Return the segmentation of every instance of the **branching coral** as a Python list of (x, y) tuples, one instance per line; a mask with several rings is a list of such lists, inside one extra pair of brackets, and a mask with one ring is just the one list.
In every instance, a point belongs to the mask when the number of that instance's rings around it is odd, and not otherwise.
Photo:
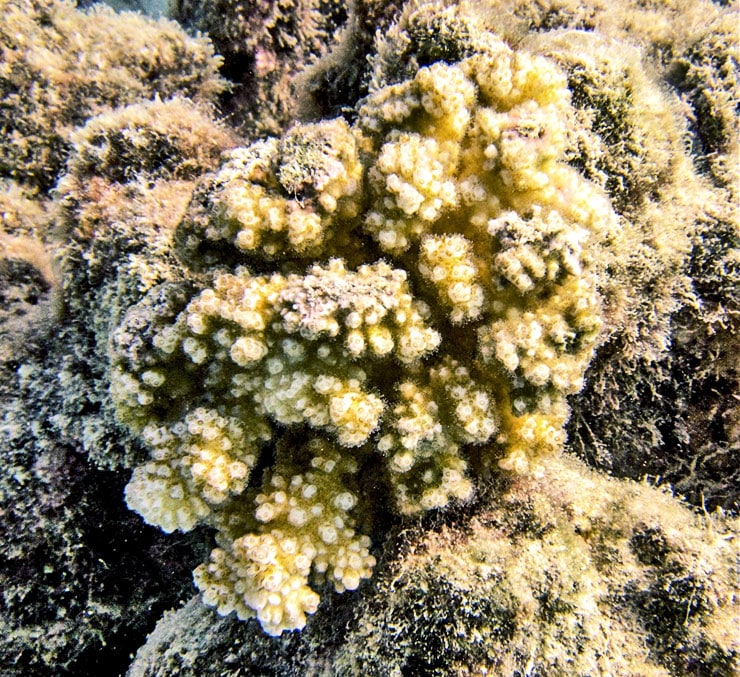
[[(399, 512), (412, 514), (470, 498), (475, 484), (469, 469), (499, 466), (521, 473), (535, 472), (563, 447), (568, 395), (578, 391), (602, 328), (599, 279), (617, 241), (617, 220), (604, 194), (562, 161), (567, 132), (575, 123), (564, 76), (552, 62), (491, 39), (485, 49), (455, 64), (437, 63), (420, 69), (412, 79), (375, 90), (363, 105), (354, 128), (339, 120), (297, 127), (282, 138), (231, 151), (221, 169), (203, 179), (176, 234), (178, 252), (195, 276), (195, 294), (182, 286), (156, 287), (126, 315), (110, 342), (112, 392), (121, 419), (134, 429), (151, 452), (150, 462), (136, 470), (126, 492), (129, 505), (166, 530), (188, 530), (201, 521), (215, 525), (221, 546), (195, 575), (206, 602), (244, 618), (255, 615), (270, 634), (302, 626), (318, 604), (308, 577), (329, 572), (337, 590), (355, 588), (373, 569), (367, 536), (356, 536), (347, 513), (367, 499), (349, 489), (344, 476), (380, 457)], [(276, 446), (276, 470), (259, 481), (249, 473), (270, 439)], [(295, 435), (307, 438), (309, 450), (328, 445), (322, 452), (304, 452)], [(302, 472), (301, 459), (314, 469)], [(333, 443), (317, 441), (325, 433)]]
[(307, 469), (300, 471), (285, 462), (279, 463), (264, 484), (264, 491), (254, 498), (256, 507), (250, 533), (244, 534), (243, 515), (232, 516), (228, 508), (218, 519), (224, 547), (213, 550), (209, 563), (195, 570), (195, 582), (204, 592), (204, 602), (216, 606), (222, 615), (236, 610), (238, 616), (244, 620), (255, 615), (268, 633), (278, 634), (287, 628), (303, 628), (307, 615), (316, 611), (320, 598), (308, 584), (309, 575), (331, 582), (338, 592), (356, 589), (363, 578), (369, 578), (376, 559), (369, 553), (370, 539), (355, 532), (353, 519), (349, 514), (358, 502), (357, 495), (348, 488), (359, 467), (353, 460), (339, 453), (324, 441), (314, 440), (294, 456), (307, 462)]
[(347, 237), (347, 233), (336, 232), (335, 224), (355, 218), (360, 208), (362, 168), (358, 154), (357, 140), (342, 120), (316, 125), (304, 125), (290, 132), (280, 140), (272, 139), (229, 152), (227, 161), (211, 179), (202, 183), (192, 201), (188, 214), (177, 235), (182, 257), (193, 267), (202, 267), (224, 262), (223, 244), (233, 245), (240, 254), (258, 253), (266, 258), (321, 255), (332, 237)]

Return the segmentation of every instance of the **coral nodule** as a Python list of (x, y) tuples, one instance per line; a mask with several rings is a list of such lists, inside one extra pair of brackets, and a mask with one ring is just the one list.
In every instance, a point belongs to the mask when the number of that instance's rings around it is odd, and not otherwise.
[[(341, 119), (296, 126), (284, 136), (229, 151), (222, 166), (201, 181), (175, 234), (176, 251), (196, 282), (155, 285), (121, 320), (110, 341), (111, 391), (120, 420), (136, 432), (151, 454), (147, 463), (136, 468), (125, 492), (129, 506), (166, 531), (189, 530), (201, 523), (216, 527), (218, 547), (194, 573), (205, 602), (224, 614), (235, 610), (240, 618), (256, 617), (270, 635), (303, 627), (320, 600), (310, 584), (327, 580), (340, 592), (357, 588), (375, 566), (369, 536), (360, 533), (356, 517), (373, 496), (364, 493), (357, 473), (369, 464), (383, 464), (382, 476), (400, 514), (415, 514), (472, 498), (476, 480), (498, 466), (518, 474), (537, 474), (564, 445), (569, 408), (565, 397), (579, 391), (602, 330), (605, 269), (621, 242), (619, 221), (605, 194), (563, 159), (568, 134), (576, 123), (565, 75), (553, 61), (491, 39), (484, 49), (453, 64), (439, 62), (419, 69), (411, 79), (372, 90), (352, 127)], [(256, 465), (272, 465), (260, 479), (250, 476)]]

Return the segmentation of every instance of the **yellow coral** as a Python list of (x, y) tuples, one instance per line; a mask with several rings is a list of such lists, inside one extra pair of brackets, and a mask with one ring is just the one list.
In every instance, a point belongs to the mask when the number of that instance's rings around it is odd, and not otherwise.
[(191, 205), (180, 235), (184, 251), (197, 259), (203, 243), (229, 243), (242, 253), (271, 258), (283, 258), (290, 255), (315, 255), (331, 240), (338, 221), (354, 217), (359, 210), (363, 172), (355, 135), (343, 120), (337, 120), (321, 125), (307, 125), (287, 135), (280, 141), (269, 139), (247, 148), (236, 148), (228, 153), (226, 162), (215, 175), (204, 181), (196, 198)]
[[(469, 467), (499, 466), (518, 473), (534, 473), (565, 444), (566, 396), (578, 391), (601, 333), (600, 255), (618, 223), (605, 196), (562, 160), (568, 127), (575, 124), (564, 76), (548, 59), (513, 50), (492, 38), (484, 51), (455, 64), (438, 63), (419, 69), (414, 79), (369, 93), (354, 129), (341, 120), (296, 127), (281, 140), (266, 140), (231, 152), (221, 169), (202, 183), (177, 234), (180, 254), (196, 271), (223, 264), (187, 303), (169, 304), (165, 318), (154, 323), (146, 350), (133, 338), (138, 321), (157, 304), (144, 300), (113, 336), (112, 392), (120, 410), (152, 450), (153, 461), (135, 474), (128, 491), (129, 503), (151, 521), (187, 529), (197, 519), (215, 522), (220, 546), (195, 576), (208, 604), (258, 620), (269, 633), (302, 627), (319, 602), (309, 577), (327, 577), (338, 591), (356, 588), (372, 569), (368, 538), (355, 535), (350, 513), (362, 498), (345, 484), (367, 458), (383, 463), (398, 512), (412, 514), (471, 499), (474, 489)], [(207, 406), (217, 406), (217, 421), (252, 421), (239, 444), (227, 422), (206, 442), (200, 427), (177, 448), (147, 439), (148, 430), (173, 430)], [(261, 440), (271, 436), (278, 444), (277, 466), (254, 498), (244, 485)], [(307, 451), (293, 439), (325, 430), (333, 442), (311, 442)]]
[(440, 236), (428, 235), (422, 241), (420, 249), (418, 269), (422, 276), (433, 284), (436, 290), (441, 304), (451, 307), (450, 320), (457, 324), (480, 317), (484, 305), (485, 299), (482, 285), (475, 281), (478, 275), (471, 249), (471, 243), (461, 235), (448, 235)]
[(368, 552), (370, 539), (356, 533), (349, 513), (358, 501), (357, 495), (345, 488), (341, 476), (357, 474), (357, 466), (323, 441), (315, 440), (306, 446), (310, 457), (308, 471), (292, 475), (290, 467), (278, 467), (265, 484), (264, 492), (255, 497), (255, 531), (237, 538), (224, 549), (214, 549), (209, 563), (196, 568), (195, 581), (203, 593), (205, 603), (217, 607), (222, 615), (234, 610), (242, 620), (256, 615), (266, 633), (277, 635), (284, 630), (300, 629), (306, 624), (306, 615), (316, 611), (320, 597), (307, 584), (312, 571), (318, 578), (330, 581), (338, 592), (357, 589), (362, 579), (370, 577), (376, 559)]
[(481, 444), (487, 442), (497, 430), (495, 409), (496, 403), (487, 389), (474, 381), (465, 367), (451, 359), (446, 359), (438, 366), (430, 370), (427, 383), (404, 381), (398, 387), (397, 403), (383, 428), (384, 433), (378, 443), (378, 448), (389, 460), (390, 479), (396, 495), (398, 509), (405, 514), (447, 506), (452, 499), (465, 500), (472, 496), (473, 485), (466, 476), (467, 463), (460, 453), (462, 444)]
[(136, 470), (126, 489), (127, 504), (142, 515), (147, 522), (159, 526), (166, 532), (176, 530), (189, 531), (201, 520), (210, 514), (211, 506), (221, 504), (231, 495), (237, 495), (243, 492), (257, 458), (258, 442), (268, 440), (270, 431), (264, 423), (254, 418), (247, 426), (242, 418), (224, 417), (212, 410), (200, 407), (186, 415), (183, 421), (170, 426), (147, 425), (141, 432), (142, 439), (152, 451), (152, 460)]

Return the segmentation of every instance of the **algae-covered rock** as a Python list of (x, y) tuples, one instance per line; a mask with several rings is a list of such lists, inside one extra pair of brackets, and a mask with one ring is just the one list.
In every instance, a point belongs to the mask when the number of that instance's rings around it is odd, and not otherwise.
[(100, 4), (87, 12), (77, 11), (71, 2), (52, 0), (4, 0), (0, 6), (2, 17), (0, 24), (2, 77), (0, 83), (2, 134), (0, 138), (0, 174), (45, 190), (50, 188), (63, 170), (66, 157), (70, 149), (70, 133), (89, 118), (110, 108), (150, 99), (157, 95), (164, 98), (180, 95), (204, 101), (212, 99), (224, 86), (216, 71), (219, 64), (209, 43), (202, 39), (190, 38), (174, 23), (163, 20), (155, 22), (132, 13), (117, 14)]
[(94, 674), (111, 667), (134, 675), (736, 674), (738, 666), (738, 430), (738, 278), (736, 9), (698, 0), (645, 4), (594, 1), (356, 2), (173, 3), (172, 12), (191, 27), (207, 30), (226, 57), (220, 72), (241, 84), (227, 94), (209, 40), (189, 37), (174, 23), (98, 8), (81, 12), (65, 1), (5, 2), (0, 87), (8, 94), (0, 118), (8, 151), (0, 165), (0, 486), (3, 665), (10, 674)]
[(132, 664), (129, 676), (237, 674), (238, 669), (259, 675), (469, 675), (480, 674), (585, 675), (633, 675), (734, 674), (740, 665), (740, 645), (735, 631), (739, 612), (736, 565), (740, 554), (737, 519), (696, 514), (664, 492), (643, 484), (607, 478), (572, 458), (563, 457), (550, 463), (543, 479), (519, 478), (491, 488), (491, 496), (453, 523), (420, 526), (393, 536), (399, 551), (376, 571), (375, 587), (354, 603), (333, 602), (330, 615), (311, 619), (301, 635), (272, 641), (227, 620), (216, 620), (192, 602), (162, 619)]
[[(106, 408), (108, 381), (104, 378), (108, 333), (98, 333), (112, 307), (95, 296), (116, 297), (101, 281), (100, 266), (112, 273), (133, 249), (115, 250), (110, 240), (100, 249), (88, 246), (103, 213), (131, 218), (118, 242), (132, 239), (132, 228), (140, 233), (139, 253), (152, 227), (166, 227), (165, 215), (178, 191), (144, 185), (159, 178), (188, 179), (196, 165), (198, 174), (231, 138), (214, 120), (209, 106), (222, 84), (216, 74), (217, 61), (207, 40), (190, 38), (173, 22), (157, 23), (135, 15), (117, 15), (99, 8), (84, 14), (66, 2), (2, 2), (0, 69), (2, 146), (0, 212), (0, 524), (2, 600), (0, 658), (4, 674), (100, 674), (100, 670), (124, 671), (131, 648), (139, 643), (161, 610), (175, 603), (190, 586), (190, 570), (201, 557), (199, 536), (175, 543), (143, 529), (122, 502), (123, 475), (109, 470), (137, 453)], [(137, 199), (113, 209), (113, 194), (134, 177), (142, 182)], [(65, 186), (52, 196), (50, 189), (72, 157)], [(76, 283), (70, 283), (69, 265), (77, 260)], [(137, 294), (137, 282), (119, 291)], [(80, 128), (95, 115), (101, 115), (90, 128)], [(74, 225), (62, 215), (74, 213)], [(84, 239), (85, 255), (77, 246)]]

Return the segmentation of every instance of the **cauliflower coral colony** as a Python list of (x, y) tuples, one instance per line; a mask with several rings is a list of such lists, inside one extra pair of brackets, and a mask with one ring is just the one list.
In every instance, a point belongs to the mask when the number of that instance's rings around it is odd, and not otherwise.
[(135, 470), (126, 490), (127, 505), (167, 532), (208, 524), (216, 529), (218, 546), (194, 573), (205, 602), (224, 614), (235, 611), (241, 619), (256, 617), (268, 634), (302, 628), (319, 603), (318, 586), (329, 583), (336, 591), (354, 590), (373, 573), (371, 540), (355, 523), (365, 501), (358, 475), (369, 459), (382, 460), (387, 488), (399, 514), (414, 515), (471, 499), (477, 479), (496, 470), (535, 474), (564, 446), (569, 394), (577, 393), (602, 332), (606, 266), (621, 242), (621, 225), (603, 192), (563, 160), (568, 131), (575, 123), (565, 76), (552, 61), (489, 38), (486, 47), (456, 63), (438, 62), (419, 69), (411, 80), (372, 88), (352, 126), (340, 119), (296, 126), (281, 139), (272, 138), (229, 151), (219, 169), (203, 178), (175, 234), (175, 249), (193, 279), (156, 286), (126, 313), (111, 339), (111, 391), (119, 416), (149, 449), (150, 459)]

